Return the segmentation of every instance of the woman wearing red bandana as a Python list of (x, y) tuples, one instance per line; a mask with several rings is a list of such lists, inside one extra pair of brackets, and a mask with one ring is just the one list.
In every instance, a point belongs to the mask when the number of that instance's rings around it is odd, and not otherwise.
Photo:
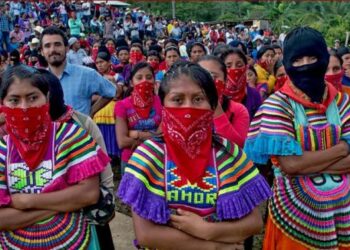
[(325, 81), (325, 76), (329, 62), (329, 55), (326, 42), (321, 33), (314, 29), (307, 27), (298, 27), (289, 32), (284, 40), (283, 63), (289, 79), (279, 90), (268, 98), (259, 109), (251, 124), (245, 146), (245, 150), (256, 164), (265, 164), (270, 158), (273, 163), (274, 182), (273, 187), (273, 194), (268, 206), (269, 211), (263, 249), (270, 250), (286, 249), (301, 250), (313, 249), (342, 250), (349, 249), (350, 243), (350, 158), (349, 154), (350, 132), (350, 101), (349, 96), (336, 90), (333, 85)]
[(132, 208), (135, 235), (139, 246), (154, 249), (243, 249), (243, 240), (252, 235), (259, 232), (262, 226), (262, 220), (257, 208), (258, 204), (270, 196), (271, 191), (264, 179), (239, 147), (225, 139), (213, 134), (213, 117), (218, 101), (217, 91), (212, 78), (209, 73), (198, 65), (186, 62), (180, 62), (173, 65), (163, 79), (159, 92), (160, 97), (164, 105), (162, 125), (163, 137), (147, 140), (136, 149), (129, 161), (118, 191), (118, 196)]
[(130, 96), (116, 103), (115, 107), (116, 125), (117, 140), (119, 148), (122, 149), (121, 161), (122, 173), (124, 170), (125, 166), (129, 159), (133, 151), (141, 142), (159, 134), (157, 131), (161, 120), (161, 105), (159, 97), (154, 94), (155, 81), (153, 69), (147, 62), (142, 62), (135, 65), (131, 73), (131, 79), (130, 83), (132, 87), (132, 91)]
[(214, 121), (215, 129), (216, 133), (226, 138), (241, 147), (243, 147), (248, 131), (249, 127), (249, 114), (247, 110), (243, 104), (229, 100), (224, 94), (225, 87), (225, 83), (227, 79), (226, 67), (224, 63), (218, 58), (212, 55), (208, 55), (201, 58), (198, 62), (199, 65), (210, 73), (215, 83), (218, 94), (219, 100), (217, 107), (214, 114)]
[(275, 85), (274, 88), (274, 92), (275, 92), (282, 88), (287, 81), (288, 81), (288, 77), (287, 75), (283, 64), (281, 60), (277, 61), (274, 67), (274, 75), (276, 79)]
[(333, 85), (338, 91), (342, 91), (342, 79), (344, 75), (344, 71), (342, 69), (342, 59), (333, 51), (330, 52), (330, 57), (328, 66), (327, 71), (325, 76), (325, 80)]
[(258, 109), (262, 103), (260, 95), (258, 91), (254, 88), (248, 86), (247, 82), (247, 78), (246, 74), (248, 65), (247, 64), (247, 59), (241, 49), (235, 48), (231, 48), (224, 51), (220, 56), (221, 60), (225, 63), (227, 70), (227, 78), (225, 90), (223, 94), (235, 102), (242, 103), (246, 107), (249, 113), (250, 120), (253, 118), (255, 113)]
[(161, 57), (159, 53), (157, 51), (153, 50), (152, 50), (148, 52), (147, 57), (147, 62), (150, 64), (154, 71), (156, 84), (155, 89), (155, 93), (158, 93), (159, 85), (164, 76), (164, 72), (158, 69), (161, 61)]
[(275, 83), (276, 79), (273, 75), (273, 69), (275, 62), (275, 53), (273, 47), (269, 46), (264, 46), (258, 51), (257, 56), (258, 60), (254, 67), (258, 75), (258, 83), (257, 87), (259, 91), (260, 88), (265, 88), (267, 93), (267, 94), (271, 93), (274, 88)]
[(123, 69), (123, 77), (126, 83), (129, 83), (131, 79), (131, 73), (133, 66), (142, 61), (144, 61), (144, 56), (142, 50), (142, 46), (138, 44), (132, 44), (130, 48), (129, 59), (129, 64), (125, 65)]
[(5, 73), (0, 92), (8, 135), (0, 143), (0, 249), (77, 249), (98, 248), (94, 226), (89, 225), (81, 209), (96, 203), (99, 197), (99, 173), (103, 171), (109, 161), (108, 157), (87, 133), (74, 123), (60, 123), (52, 122), (49, 113), (48, 93), (49, 84), (46, 78), (42, 76), (40, 72), (26, 66), (19, 66), (8, 69)]

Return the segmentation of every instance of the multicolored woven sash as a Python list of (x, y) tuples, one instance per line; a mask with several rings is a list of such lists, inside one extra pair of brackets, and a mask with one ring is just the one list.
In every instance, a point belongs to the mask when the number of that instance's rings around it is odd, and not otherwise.
[[(274, 194), (269, 205), (273, 220), (286, 234), (310, 248), (323, 249), (338, 249), (339, 246), (350, 246), (350, 186), (349, 175), (340, 175), (318, 174), (299, 176), (289, 176), (282, 173), (278, 167), (275, 168)], [(335, 101), (329, 106), (326, 115), (328, 123), (318, 126), (313, 126), (308, 123), (306, 114), (302, 105), (297, 103), (290, 99), (291, 105), (295, 114), (295, 119), (294, 123), (296, 138), (299, 142), (304, 150), (310, 151), (323, 150), (335, 145), (339, 142), (341, 134), (341, 123), (337, 106)]]
[(176, 209), (181, 208), (181, 209), (193, 212), (201, 216), (209, 221), (217, 221), (215, 205), (217, 199), (219, 182), (215, 159), (215, 153), (213, 148), (211, 164), (207, 168), (205, 175), (199, 182), (192, 184), (184, 177), (180, 175), (175, 164), (168, 156), (165, 151), (165, 168), (166, 176), (165, 180), (166, 186), (166, 196), (168, 204), (172, 212), (176, 213)]
[(25, 228), (12, 231), (0, 231), (0, 248), (6, 250), (24, 250), (29, 249), (33, 250), (62, 249), (87, 249), (90, 239), (90, 228), (82, 213), (66, 213), (58, 214), (50, 218)]

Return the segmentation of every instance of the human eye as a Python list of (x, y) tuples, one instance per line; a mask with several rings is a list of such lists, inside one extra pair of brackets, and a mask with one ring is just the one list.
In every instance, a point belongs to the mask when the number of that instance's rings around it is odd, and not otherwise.
[(197, 95), (199, 96), (195, 96), (193, 99), (194, 103), (200, 103), (205, 100), (205, 97), (202, 95)]
[(33, 95), (29, 96), (29, 101), (32, 102), (36, 101), (38, 98), (38, 96), (36, 95)]
[(178, 105), (181, 105), (182, 101), (182, 98), (179, 96), (173, 96), (171, 99), (172, 102)]

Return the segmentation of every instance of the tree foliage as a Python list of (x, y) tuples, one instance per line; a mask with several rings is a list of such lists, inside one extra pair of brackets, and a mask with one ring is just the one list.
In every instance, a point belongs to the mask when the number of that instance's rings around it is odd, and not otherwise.
[[(176, 1), (176, 17), (182, 20), (191, 20), (200, 22), (221, 21), (230, 21), (237, 22), (255, 19), (266, 19), (270, 21), (271, 27), (274, 32), (281, 33), (283, 25), (291, 28), (302, 25), (314, 27), (323, 33), (328, 43), (332, 45), (335, 39), (340, 39), (343, 43), (345, 40), (345, 33), (350, 30), (350, 3), (346, 1), (329, 2), (319, 1), (308, 2), (286, 1), (275, 1), (234, 2), (215, 2), (211, 1), (201, 2), (194, 2)], [(134, 0), (129, 2), (134, 6), (139, 7), (155, 15), (160, 15), (168, 18), (172, 18), (172, 5), (171, 1), (165, 2), (160, 2), (154, 1), (145, 3), (144, 1), (140, 2)]]

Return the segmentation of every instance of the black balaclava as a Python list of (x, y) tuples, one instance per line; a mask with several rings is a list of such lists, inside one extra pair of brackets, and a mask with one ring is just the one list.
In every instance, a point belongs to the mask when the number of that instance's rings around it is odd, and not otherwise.
[[(284, 41), (283, 63), (285, 67), (286, 72), (294, 85), (304, 92), (310, 98), (312, 102), (322, 102), (322, 98), (325, 90), (325, 83), (324, 78), (329, 62), (329, 55), (326, 43), (321, 33), (316, 30), (309, 27), (298, 27), (288, 33)], [(317, 58), (317, 62), (297, 67), (292, 65), (295, 60), (305, 56), (313, 56)]]

